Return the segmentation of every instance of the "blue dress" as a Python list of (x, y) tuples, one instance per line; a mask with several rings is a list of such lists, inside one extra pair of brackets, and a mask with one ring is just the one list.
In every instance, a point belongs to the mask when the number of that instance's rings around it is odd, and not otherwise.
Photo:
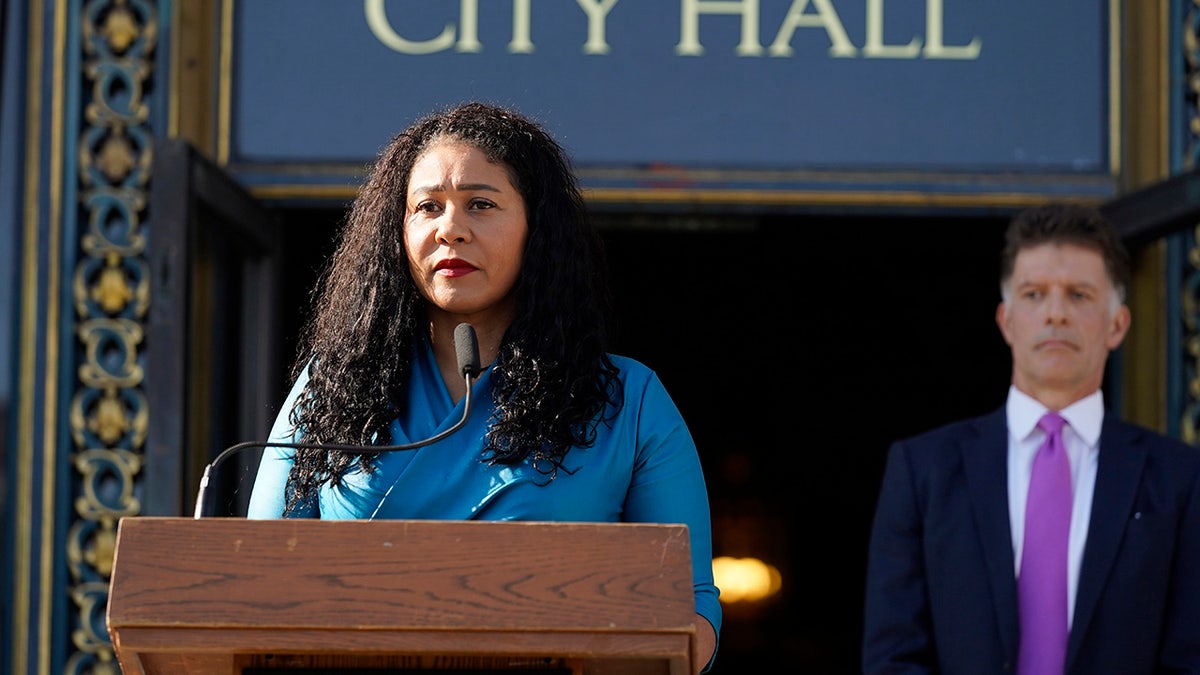
[[(480, 460), (487, 423), (493, 410), (490, 369), (473, 384), (471, 417), (463, 428), (439, 442), (414, 450), (381, 453), (375, 460), (376, 470), (366, 474), (354, 466), (336, 488), (326, 484), (319, 490), (319, 508), (296, 516), (330, 519), (413, 519), (684, 523), (689, 529), (696, 612), (708, 620), (719, 633), (722, 615), (712, 571), (710, 512), (705, 482), (694, 441), (678, 409), (653, 370), (632, 359), (612, 355), (624, 390), (624, 407), (609, 425), (601, 424), (593, 447), (571, 449), (554, 481), (525, 464), (489, 466)], [(453, 403), (428, 344), (420, 340), (414, 355), (407, 408), (390, 424), (391, 444), (404, 444), (428, 438), (461, 420), (464, 402)], [(260, 520), (282, 517), (286, 482), (295, 450), (270, 446), (263, 454), (249, 504), (248, 517)], [(296, 381), (273, 426), (269, 440), (295, 443), (303, 439), (291, 429), (288, 414), (308, 379), (307, 369)]]

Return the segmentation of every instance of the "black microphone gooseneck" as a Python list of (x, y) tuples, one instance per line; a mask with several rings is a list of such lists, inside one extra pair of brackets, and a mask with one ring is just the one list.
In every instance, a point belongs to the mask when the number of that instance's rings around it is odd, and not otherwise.
[(466, 387), (463, 416), (454, 425), (431, 437), (411, 443), (379, 446), (365, 446), (349, 444), (290, 442), (264, 442), (252, 441), (239, 443), (225, 449), (206, 466), (199, 484), (194, 515), (195, 519), (211, 516), (215, 509), (214, 498), (208, 489), (215, 476), (217, 467), (228, 457), (245, 449), (275, 447), (317, 449), (375, 454), (391, 451), (416, 449), (439, 441), (454, 433), (464, 426), (470, 416), (472, 399), (472, 381), (482, 370), (476, 333), (470, 323), (460, 323), (454, 330), (454, 341), (459, 369), (465, 380)]

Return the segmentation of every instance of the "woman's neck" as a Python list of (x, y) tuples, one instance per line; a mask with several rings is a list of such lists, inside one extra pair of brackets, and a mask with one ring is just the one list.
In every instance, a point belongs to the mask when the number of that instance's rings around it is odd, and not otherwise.
[(480, 364), (485, 369), (493, 363), (498, 355), (501, 343), (510, 321), (488, 320), (482, 317), (466, 317), (443, 314), (439, 317), (431, 318), (429, 336), (436, 362), (453, 401), (457, 403), (465, 395), (466, 387), (464, 375), (461, 371), (458, 359), (458, 351), (454, 340), (456, 327), (462, 323), (469, 323), (474, 329), (479, 350)]

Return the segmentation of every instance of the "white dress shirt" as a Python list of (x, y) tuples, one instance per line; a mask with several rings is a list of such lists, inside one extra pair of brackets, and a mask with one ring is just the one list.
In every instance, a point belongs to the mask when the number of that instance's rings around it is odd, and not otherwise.
[[(1102, 391), (1097, 391), (1057, 412), (1066, 420), (1062, 436), (1070, 462), (1073, 490), (1072, 511), (1068, 547), (1068, 626), (1073, 617), (1080, 565), (1086, 541), (1098, 464), (1099, 440), (1104, 411)], [(1015, 574), (1019, 576), (1022, 555), (1026, 501), (1034, 457), (1046, 434), (1036, 426), (1041, 417), (1049, 410), (1041, 403), (1020, 391), (1014, 386), (1010, 386), (1006, 405), (1008, 432), (1007, 472), (1010, 521), (1015, 562)]]

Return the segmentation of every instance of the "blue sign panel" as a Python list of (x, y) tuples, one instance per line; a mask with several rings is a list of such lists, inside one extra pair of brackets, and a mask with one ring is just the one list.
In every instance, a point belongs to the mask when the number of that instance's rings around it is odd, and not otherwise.
[(413, 118), (436, 107), (471, 99), (510, 104), (542, 122), (565, 144), (591, 187), (888, 191), (932, 188), (945, 192), (1062, 192), (1110, 194), (1113, 189), (1109, 3), (1086, 0), (1019, 2), (1000, 0), (239, 0), (233, 5), (224, 162), (252, 171), (255, 166), (361, 165)]

